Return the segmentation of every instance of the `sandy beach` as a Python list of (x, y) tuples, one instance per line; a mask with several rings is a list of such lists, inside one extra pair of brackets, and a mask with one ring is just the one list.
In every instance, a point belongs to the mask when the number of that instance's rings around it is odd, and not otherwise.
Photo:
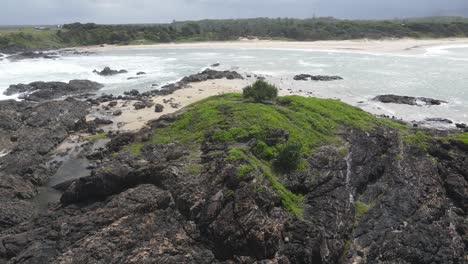
[[(113, 121), (113, 124), (101, 127), (105, 131), (115, 130), (124, 131), (135, 131), (139, 130), (145, 126), (147, 122), (159, 118), (160, 116), (173, 113), (191, 104), (208, 97), (228, 93), (241, 93), (243, 88), (251, 83), (251, 80), (234, 80), (221, 79), (189, 84), (190, 87), (178, 90), (172, 94), (164, 96), (156, 96), (148, 99), (156, 104), (160, 104), (164, 106), (164, 110), (159, 113), (155, 112), (155, 108), (151, 107), (138, 110), (132, 105), (138, 101), (126, 101), (118, 100), (118, 105), (108, 110), (103, 109), (109, 104), (107, 102), (93, 108), (92, 114), (87, 117), (88, 121), (96, 118), (102, 116)], [(112, 112), (118, 109), (122, 110), (122, 114), (118, 116), (113, 116)]]
[(300, 49), (305, 50), (336, 51), (382, 53), (394, 53), (415, 54), (424, 53), (427, 48), (439, 46), (468, 45), (468, 38), (454, 38), (432, 39), (394, 39), (372, 40), (366, 39), (334, 41), (320, 41), (308, 42), (286, 41), (258, 40), (245, 40), (221, 42), (176, 43), (145, 45), (130, 45), (126, 46), (106, 45), (102, 47), (98, 46), (79, 48), (80, 50), (93, 51), (106, 51), (116, 49), (185, 49), (189, 48), (200, 49), (230, 48), (253, 49)]

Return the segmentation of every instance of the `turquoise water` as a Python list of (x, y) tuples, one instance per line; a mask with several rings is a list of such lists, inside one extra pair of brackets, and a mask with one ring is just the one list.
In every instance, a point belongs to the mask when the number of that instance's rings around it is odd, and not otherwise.
[[(67, 81), (71, 79), (88, 79), (100, 82), (106, 85), (102, 92), (118, 94), (131, 89), (143, 91), (154, 89), (153, 84), (160, 85), (177, 80), (187, 75), (197, 72), (216, 62), (222, 63), (220, 69), (233, 69), (243, 73), (260, 74), (280, 86), (298, 91), (311, 92), (316, 96), (330, 98), (337, 98), (372, 112), (389, 114), (409, 120), (421, 120), (427, 117), (445, 117), (460, 122), (468, 122), (468, 46), (447, 46), (430, 48), (425, 53), (414, 55), (396, 55), (332, 51), (288, 50), (272, 49), (125, 49), (112, 50), (84, 57), (66, 57), (54, 60), (31, 60), (16, 62), (0, 61), (0, 92), (6, 89), (10, 84), (25, 83), (36, 81)], [(448, 101), (450, 104), (434, 107), (415, 107), (380, 104), (369, 100), (377, 95), (389, 93), (403, 95), (431, 97)], [(292, 76), (302, 73), (343, 76), (343, 81), (319, 83), (293, 81)], [(101, 77), (92, 73), (92, 69), (101, 69), (107, 65), (114, 69), (127, 69), (130, 73), (111, 77)], [(126, 80), (140, 71), (148, 72), (141, 79)]]

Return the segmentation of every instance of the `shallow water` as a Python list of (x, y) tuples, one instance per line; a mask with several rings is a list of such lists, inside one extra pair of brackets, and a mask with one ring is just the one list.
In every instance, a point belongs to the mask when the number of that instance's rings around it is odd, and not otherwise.
[[(121, 49), (107, 51), (89, 56), (74, 56), (51, 60), (28, 60), (16, 62), (0, 61), (0, 92), (4, 91), (10, 84), (27, 83), (34, 81), (67, 81), (73, 79), (88, 79), (106, 84), (102, 92), (118, 94), (131, 89), (143, 91), (154, 89), (153, 84), (160, 85), (177, 80), (185, 76), (196, 72), (216, 62), (222, 63), (220, 69), (235, 69), (240, 72), (266, 75), (268, 79), (285, 89), (290, 88), (296, 91), (312, 92), (316, 97), (337, 98), (372, 112), (393, 115), (409, 120), (421, 120), (427, 117), (446, 117), (458, 122), (468, 122), (468, 46), (459, 45), (427, 48), (427, 52), (418, 55), (376, 54), (362, 52), (322, 51), (283, 49), (152, 49)], [(404, 106), (389, 104), (381, 104), (369, 100), (375, 96), (389, 93), (401, 95), (430, 97), (448, 101), (447, 105), (427, 107)], [(293, 75), (303, 73), (343, 76), (344, 80), (333, 82), (297, 82), (292, 80)], [(112, 69), (127, 69), (130, 73), (109, 77), (102, 77), (92, 73), (95, 68), (99, 70), (109, 65)], [(135, 80), (127, 80), (128, 77), (134, 77), (139, 70), (148, 73)], [(0, 99), (8, 98), (3, 95)]]

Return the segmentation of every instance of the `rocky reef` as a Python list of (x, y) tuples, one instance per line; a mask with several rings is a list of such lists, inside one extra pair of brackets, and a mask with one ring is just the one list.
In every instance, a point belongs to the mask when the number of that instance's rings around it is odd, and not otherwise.
[(372, 100), (378, 101), (384, 103), (407, 104), (408, 105), (440, 105), (447, 102), (445, 101), (431, 98), (423, 97), (400, 96), (398, 95), (388, 94), (390, 95), (381, 95), (377, 96)]
[(109, 67), (105, 67), (102, 71), (93, 70), (95, 71), (92, 72), (102, 76), (110, 76), (120, 74), (127, 73), (128, 71), (123, 69), (121, 70), (113, 70)]
[(18, 97), (27, 101), (41, 101), (55, 99), (65, 96), (74, 95), (78, 95), (82, 94), (95, 92), (104, 86), (96, 82), (91, 81), (87, 80), (72, 80), (68, 83), (60, 82), (33, 82), (29, 84), (22, 84), (12, 85), (3, 93), (9, 96), (17, 94), (22, 94)]
[(305, 81), (309, 80), (314, 81), (332, 81), (343, 80), (343, 78), (339, 76), (330, 76), (316, 75), (304, 74), (300, 74), (293, 77), (293, 79), (297, 81)]
[[(114, 134), (106, 147), (87, 157), (96, 163), (90, 176), (67, 183), (59, 205), (34, 218), (26, 217), (13, 221), (5, 219), (5, 213), (15, 209), (2, 209), (0, 223), (0, 263), (462, 263), (467, 260), (465, 248), (468, 241), (468, 226), (466, 222), (468, 180), (468, 134), (419, 130), (390, 120), (377, 118), (363, 111), (338, 101), (295, 96), (283, 97), (272, 103), (264, 104), (245, 101), (240, 95), (228, 94), (209, 98), (171, 115), (163, 116), (138, 133)], [(23, 188), (32, 184), (37, 168), (19, 172), (4, 164), (11, 164), (0, 158), (4, 182), (6, 175), (18, 175), (16, 182)], [(10, 188), (1, 187), (4, 192), (23, 204), (31, 195), (19, 195)], [(1, 128), (10, 131), (17, 131), (28, 120), (36, 122), (43, 119), (18, 118), (16, 127)], [(79, 119), (78, 111), (69, 109), (67, 120)], [(283, 166), (289, 159), (284, 156), (300, 159), (292, 166)], [(43, 136), (59, 141), (64, 137), (47, 134)], [(67, 122), (64, 132), (78, 125)], [(60, 104), (82, 104), (69, 99)], [(62, 124), (60, 117), (48, 126)], [(39, 153), (47, 153), (56, 143)], [(0, 186), (11, 186), (11, 181)], [(47, 109), (59, 109), (50, 105)]]

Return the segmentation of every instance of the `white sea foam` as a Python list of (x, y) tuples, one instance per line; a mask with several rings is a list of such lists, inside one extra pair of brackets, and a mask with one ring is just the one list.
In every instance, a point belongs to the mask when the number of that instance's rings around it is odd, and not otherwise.
[[(468, 94), (466, 87), (465, 69), (468, 68), (468, 58), (463, 51), (468, 45), (451, 45), (429, 49), (428, 52), (436, 55), (414, 55), (408, 56), (337, 50), (332, 51), (292, 49), (213, 49), (208, 52), (202, 49), (146, 49), (142, 50), (130, 49), (111, 50), (88, 56), (73, 56), (50, 60), (41, 59), (12, 62), (4, 60), (0, 61), (0, 99), (17, 98), (1, 95), (10, 84), (25, 83), (36, 81), (68, 81), (74, 79), (88, 79), (105, 84), (102, 92), (117, 94), (133, 89), (143, 91), (154, 89), (153, 84), (163, 85), (202, 70), (219, 61), (221, 65), (218, 70), (236, 70), (242, 73), (252, 73), (262, 75), (275, 80), (280, 87), (311, 92), (316, 96), (341, 99), (346, 102), (360, 106), (367, 110), (407, 118), (411, 120), (425, 116), (445, 117), (468, 123)], [(448, 100), (450, 104), (432, 107), (407, 107), (390, 104), (386, 105), (371, 101), (363, 104), (357, 104), (365, 98), (370, 98), (380, 94), (392, 94), (429, 97)], [(301, 73), (339, 75), (345, 80), (334, 82), (297, 82), (292, 80), (293, 75)], [(107, 77), (103, 77), (93, 73), (94, 69), (100, 70), (107, 66), (117, 70), (126, 69), (128, 73)], [(147, 73), (138, 79), (126, 80), (135, 76), (140, 70)], [(449, 54), (442, 54), (439, 50), (448, 50)]]

